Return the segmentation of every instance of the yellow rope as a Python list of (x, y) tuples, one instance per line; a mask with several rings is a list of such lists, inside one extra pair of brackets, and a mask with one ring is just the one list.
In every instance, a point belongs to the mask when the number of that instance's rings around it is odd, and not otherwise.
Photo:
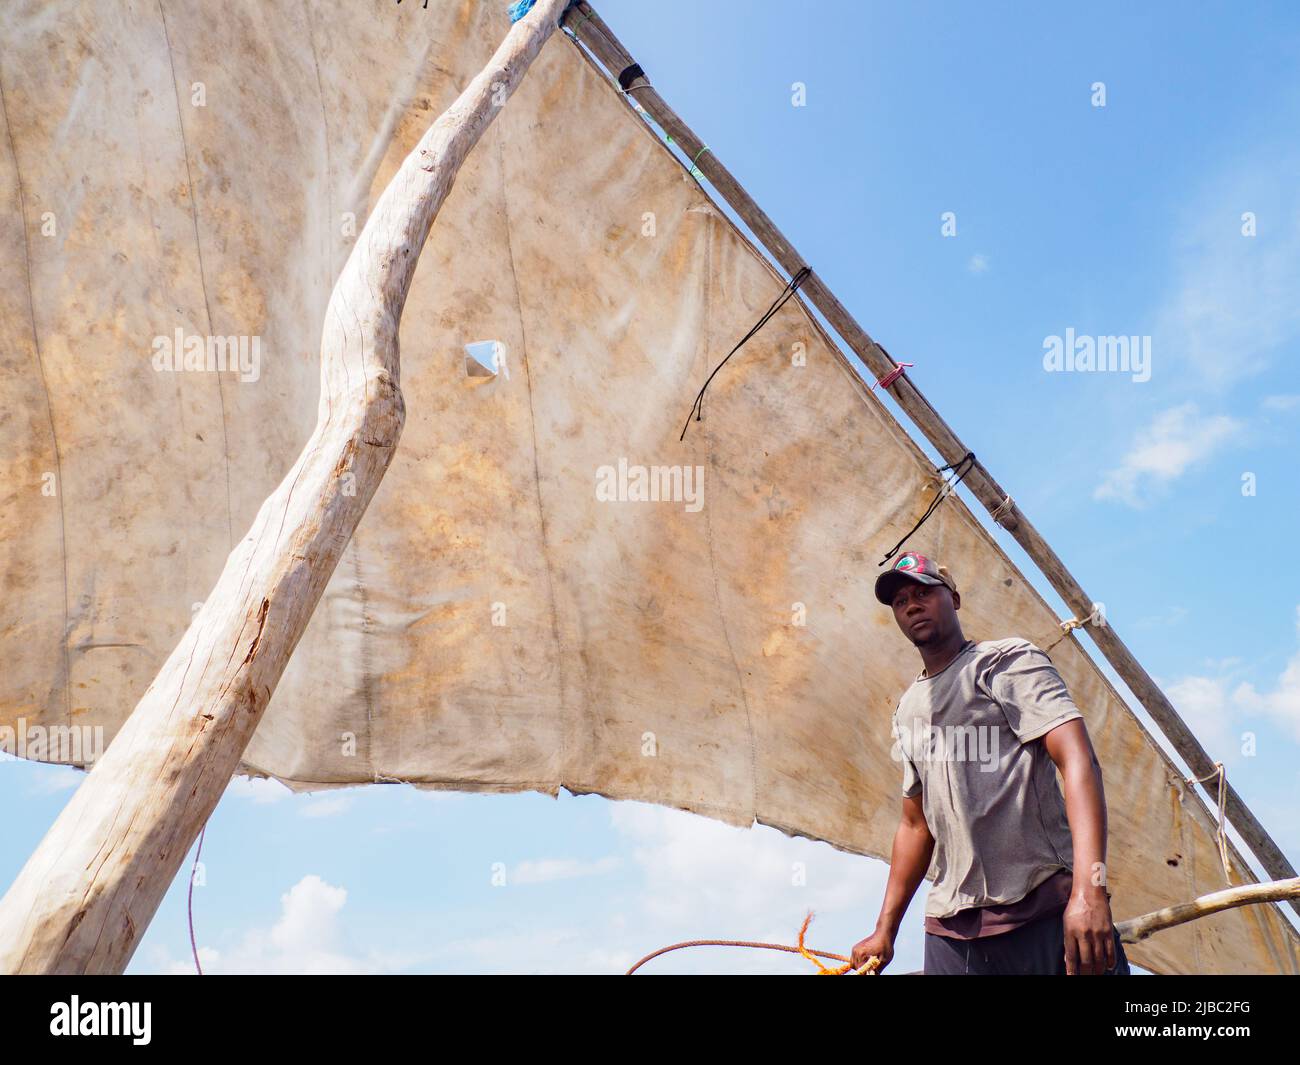
[[(850, 958), (824, 951), (814, 951), (804, 945), (804, 937), (814, 914), (810, 910), (798, 934), (796, 946), (761, 942), (724, 940), (695, 940), (676, 943), (648, 954), (629, 969), (626, 975), (631, 975), (648, 961), (670, 951), (699, 946), (729, 946), (776, 950), (800, 954), (817, 966), (818, 975), (876, 975), (880, 964), (880, 958), (873, 954), (861, 968), (854, 968)], [(844, 964), (833, 969), (822, 965), (819, 957), (840, 961)]]
[(873, 955), (863, 967), (864, 973), (858, 973), (850, 960), (833, 969), (824, 966), (818, 958), (804, 947), (804, 939), (813, 915), (810, 910), (803, 922), (797, 937), (797, 946), (800, 954), (815, 965), (818, 970), (817, 975), (844, 975), (852, 971), (859, 975), (868, 973), (874, 975), (875, 966), (871, 963), (880, 960)]

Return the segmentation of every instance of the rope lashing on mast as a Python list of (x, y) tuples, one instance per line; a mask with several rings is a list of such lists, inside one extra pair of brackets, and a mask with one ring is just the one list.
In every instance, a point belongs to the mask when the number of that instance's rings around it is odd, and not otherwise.
[[(811, 950), (804, 945), (804, 938), (814, 914), (810, 910), (805, 918), (798, 934), (796, 946), (752, 941), (720, 940), (695, 940), (679, 942), (659, 949), (647, 955), (634, 964), (625, 975), (631, 975), (652, 959), (675, 950), (703, 946), (722, 946), (767, 949), (799, 954), (813, 963), (817, 968), (817, 975), (878, 975), (879, 957), (872, 955), (863, 966), (856, 968), (852, 965), (851, 959), (835, 953)], [(841, 961), (842, 965), (831, 969), (821, 964), (820, 958)]]
[(1216, 762), (1214, 771), (1201, 778), (1187, 778), (1187, 783), (1194, 784), (1205, 782), (1216, 776), (1218, 777), (1218, 823), (1216, 833), (1216, 839), (1223, 868), (1227, 882), (1230, 886), (1232, 882), (1230, 865), (1227, 852), (1227, 841), (1225, 827), (1226, 782), (1226, 769), (1222, 762)]
[(733, 348), (711, 373), (699, 391), (684, 425), (679, 441), (683, 440), (691, 419), (691, 414), (696, 414), (695, 420), (700, 422), (702, 415), (702, 400), (705, 392), (716, 374), (737, 351), (760, 330), (795, 293), (800, 286), (811, 273), (811, 269), (806, 266), (799, 270), (785, 286), (782, 292), (768, 310)]
[(1089, 624), (1100, 626), (1105, 626), (1106, 622), (1101, 604), (1093, 602), (1091, 611), (1084, 619), (1074, 618), (1058, 623), (1061, 630), (1061, 635), (1049, 645), (1043, 648), (1044, 653), (1048, 652), (1068, 636), (1071, 631)]
[[(562, 27), (563, 31), (568, 35), (576, 42), (580, 42), (580, 38), (577, 31), (584, 23), (592, 19), (593, 14), (590, 10), (586, 12), (580, 12), (582, 17), (571, 30), (567, 27)], [(574, 6), (571, 4), (570, 9)]]
[[(640, 63), (632, 62), (617, 74), (616, 79), (619, 89), (632, 105), (633, 109), (648, 122), (658, 124), (631, 94), (633, 89), (649, 87), (649, 79)], [(694, 155), (690, 162), (689, 173), (699, 182), (705, 176), (697, 165), (700, 158), (704, 153), (712, 149), (705, 143)], [(565, 28), (566, 34), (576, 43), (580, 43), (578, 28), (591, 19), (592, 13), (583, 13), (583, 18), (571, 29)], [(664, 129), (664, 136), (666, 143), (685, 149), (675, 141), (671, 133)], [(646, 85), (638, 86), (633, 84), (638, 80), (644, 81)]]
[(1015, 504), (1013, 498), (1008, 494), (1005, 498), (991, 513), (991, 517), (995, 524), (1000, 524), (1002, 518), (1007, 515)]
[(878, 385), (884, 389), (888, 389), (904, 371), (908, 367), (912, 367), (916, 364), (909, 362), (901, 362), (896, 364), (894, 368), (885, 375), (872, 384), (871, 390), (874, 390)]
[[(958, 462), (937, 468), (935, 472), (953, 471), (956, 476), (950, 479), (945, 478), (935, 499), (931, 501), (926, 511), (913, 527), (884, 557), (877, 565), (882, 567), (896, 554), (904, 543), (928, 520), (942, 500), (952, 493), (956, 486), (973, 467), (975, 460), (974, 452), (968, 452)], [(964, 465), (966, 467), (958, 474), (956, 469)]]
[[(704, 145), (696, 154), (691, 163), (690, 174), (698, 180), (704, 176), (696, 165), (701, 155), (706, 151), (710, 150), (709, 145)], [(634, 65), (634, 68), (628, 68), (620, 76), (620, 82), (624, 74), (633, 69), (637, 72), (636, 76), (642, 76), (641, 68)], [(670, 144), (676, 144), (671, 134), (665, 134), (666, 142)], [(640, 108), (639, 104), (634, 105), (645, 114), (644, 109)]]

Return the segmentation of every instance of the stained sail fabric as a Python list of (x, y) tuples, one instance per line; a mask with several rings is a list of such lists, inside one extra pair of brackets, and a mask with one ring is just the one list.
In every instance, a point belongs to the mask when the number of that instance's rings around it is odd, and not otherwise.
[[(715, 378), (683, 443), (679, 428), (706, 375), (785, 285), (576, 43), (557, 33), (467, 162), (425, 248), (400, 329), (407, 422), (398, 453), (329, 587), (245, 756), (243, 769), (306, 790), (385, 781), (468, 791), (567, 790), (660, 803), (743, 826), (757, 822), (885, 859), (899, 815), (900, 768), (890, 755), (890, 712), (919, 667), (914, 651), (870, 592), (882, 555), (920, 518), (940, 486), (933, 466), (795, 299)], [(334, 279), (379, 192), (423, 130), (481, 67), (509, 27), (500, 2), (240, 3), (10, 0), (0, 12), (0, 498), (0, 727), (101, 726), (110, 740), (213, 587), (227, 553), (296, 457), (317, 418), (320, 325)], [(1115, 918), (1122, 919), (1225, 886), (1212, 816), (1071, 637), (1050, 652), (1085, 717), (1106, 774)], [(1059, 634), (1056, 616), (967, 508), (949, 497), (909, 545), (947, 561), (963, 590), (962, 624), (973, 640), (1021, 635), (1044, 646)], [(1131, 960), (1158, 972), (1300, 972), (1297, 935), (1272, 905), (1203, 918), (1131, 947)], [(223, 337), (246, 361), (227, 370), (170, 368), (166, 351), (188, 351), (189, 338)], [(467, 360), (465, 345), (486, 341), (496, 373)]]

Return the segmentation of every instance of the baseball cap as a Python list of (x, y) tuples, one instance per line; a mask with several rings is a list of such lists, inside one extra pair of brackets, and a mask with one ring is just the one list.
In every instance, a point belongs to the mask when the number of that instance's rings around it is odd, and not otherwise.
[(927, 556), (914, 552), (903, 554), (890, 569), (878, 577), (875, 586), (875, 596), (883, 605), (891, 605), (900, 583), (909, 580), (930, 585), (944, 585), (957, 592), (955, 581), (948, 569)]

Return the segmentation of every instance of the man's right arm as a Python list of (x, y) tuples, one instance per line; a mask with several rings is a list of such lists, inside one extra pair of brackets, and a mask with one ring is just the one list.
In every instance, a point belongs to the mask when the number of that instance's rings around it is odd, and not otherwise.
[(887, 929), (892, 937), (896, 933), (909, 904), (930, 865), (935, 841), (930, 831), (922, 809), (921, 792), (902, 800), (902, 815), (895, 837), (891, 854), (890, 873), (881, 910), (876, 929)]
[(910, 901), (929, 867), (935, 842), (923, 812), (920, 790), (916, 795), (904, 798), (902, 804), (902, 814), (891, 851), (890, 872), (880, 913), (874, 932), (854, 946), (851, 956), (855, 968), (860, 968), (872, 954), (881, 958), (877, 972), (886, 966), (893, 957), (893, 942)]

